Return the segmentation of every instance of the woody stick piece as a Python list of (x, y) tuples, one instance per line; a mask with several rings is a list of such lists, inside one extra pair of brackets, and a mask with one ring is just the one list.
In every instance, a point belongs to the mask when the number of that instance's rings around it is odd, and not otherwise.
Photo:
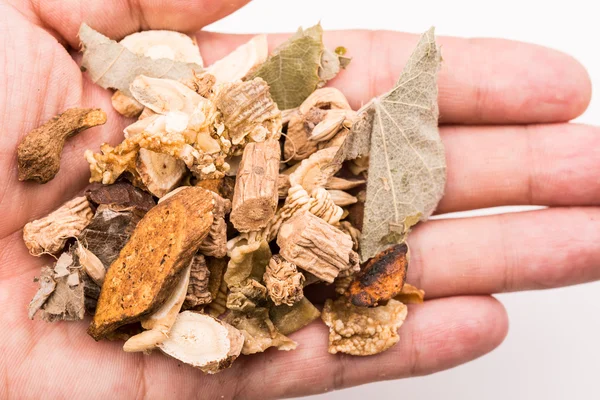
[(241, 232), (255, 231), (265, 227), (270, 219), (274, 216), (278, 199), (278, 183), (280, 152), (279, 142), (275, 140), (269, 140), (259, 143), (251, 143), (246, 146), (237, 174), (237, 178), (234, 192), (231, 221), (237, 230)]

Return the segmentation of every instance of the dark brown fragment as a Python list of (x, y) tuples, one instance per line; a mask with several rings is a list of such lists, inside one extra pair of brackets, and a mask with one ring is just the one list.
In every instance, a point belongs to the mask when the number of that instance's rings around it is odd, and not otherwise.
[(408, 246), (404, 243), (393, 246), (379, 253), (375, 258), (371, 259), (357, 275), (353, 282), (350, 285), (346, 293), (353, 305), (360, 307), (368, 307), (377, 306), (380, 302), (389, 300), (401, 292), (405, 282), (408, 265)]
[(107, 272), (98, 303), (94, 319), (87, 332), (98, 341), (120, 326), (137, 321), (160, 307), (176, 285), (181, 271), (188, 266), (198, 247), (207, 235), (213, 220), (212, 212), (213, 200), (212, 193), (201, 188), (189, 187), (171, 196), (149, 211), (138, 224), (133, 234)]
[(118, 182), (111, 185), (93, 184), (85, 191), (85, 195), (90, 203), (96, 206), (103, 205), (113, 205), (113, 209), (133, 207), (146, 212), (156, 205), (152, 195), (135, 187), (129, 183), (123, 182)]
[(106, 123), (106, 114), (100, 109), (71, 108), (53, 118), (27, 134), (21, 142), (17, 150), (18, 164), (18, 177), (19, 181), (33, 180), (39, 183), (45, 183), (53, 179), (60, 169), (60, 161), (63, 148), (66, 140), (82, 131)]

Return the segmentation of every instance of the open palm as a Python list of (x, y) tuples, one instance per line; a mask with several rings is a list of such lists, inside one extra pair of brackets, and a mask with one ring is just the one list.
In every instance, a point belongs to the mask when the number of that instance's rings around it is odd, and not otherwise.
[[(499, 346), (508, 329), (504, 308), (489, 294), (507, 291), (548, 288), (600, 279), (600, 210), (597, 206), (600, 183), (596, 176), (600, 153), (600, 133), (596, 128), (564, 123), (584, 112), (591, 96), (590, 81), (584, 69), (568, 56), (536, 46), (499, 40), (441, 39), (445, 61), (440, 78), (441, 133), (447, 150), (448, 182), (438, 213), (505, 205), (532, 204), (552, 206), (540, 211), (485, 217), (431, 221), (416, 228), (410, 239), (412, 255), (408, 281), (426, 290), (429, 301), (412, 308), (395, 347), (377, 356), (362, 358), (327, 354), (327, 328), (318, 322), (291, 336), (301, 345), (296, 352), (274, 351), (238, 359), (232, 368), (212, 377), (158, 354), (147, 356), (123, 353), (120, 342), (96, 342), (84, 332), (88, 322), (51, 324), (27, 319), (26, 306), (37, 288), (31, 280), (50, 259), (30, 257), (21, 239), (24, 223), (43, 216), (82, 190), (90, 174), (82, 153), (86, 148), (97, 149), (101, 142), (118, 143), (128, 122), (112, 110), (109, 92), (90, 83), (73, 59), (78, 49), (77, 31), (82, 21), (115, 40), (142, 29), (169, 29), (191, 32), (235, 10), (247, 1), (190, 0), (174, 2), (155, 0), (117, 1), (44, 1), (0, 0), (0, 127), (0, 311), (0, 397), (134, 397), (266, 398), (305, 395), (383, 379), (391, 379), (435, 372), (473, 359)], [(327, 32), (325, 39), (329, 46), (345, 45), (354, 57), (351, 67), (330, 83), (344, 91), (354, 108), (392, 86), (417, 38), (400, 32)], [(16, 147), (24, 134), (65, 109), (77, 106), (103, 108), (108, 114), (108, 124), (85, 132), (66, 143), (60, 174), (46, 185), (17, 181)], [(202, 32), (196, 34), (205, 62), (212, 63), (248, 38)], [(281, 42), (285, 36), (269, 36), (271, 47)]]

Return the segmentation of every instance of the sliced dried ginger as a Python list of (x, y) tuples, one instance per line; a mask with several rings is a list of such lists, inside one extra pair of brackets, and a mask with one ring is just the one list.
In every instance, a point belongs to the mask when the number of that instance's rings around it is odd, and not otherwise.
[(280, 333), (269, 318), (268, 309), (262, 308), (247, 314), (235, 311), (231, 311), (223, 320), (241, 331), (245, 338), (242, 354), (247, 355), (263, 352), (270, 347), (276, 347), (280, 350), (288, 351), (293, 350), (297, 347), (297, 343)]
[(93, 216), (93, 212), (87, 199), (84, 195), (73, 199), (67, 202), (47, 216), (43, 218), (27, 223), (23, 229), (23, 239), (30, 253), (35, 256), (40, 256), (44, 254), (55, 254), (63, 249), (68, 239), (78, 237), (90, 222)]
[(347, 302), (343, 296), (335, 300), (327, 299), (321, 317), (330, 330), (329, 337), (329, 353), (334, 354), (339, 352), (352, 355), (363, 356), (378, 354), (388, 349), (399, 341), (397, 330), (403, 323), (407, 315), (407, 307), (399, 301), (389, 300), (387, 304), (372, 308), (357, 307)]

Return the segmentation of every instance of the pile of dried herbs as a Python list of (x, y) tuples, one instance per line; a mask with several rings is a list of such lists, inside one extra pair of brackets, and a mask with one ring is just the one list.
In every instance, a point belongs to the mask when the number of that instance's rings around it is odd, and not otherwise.
[[(324, 85), (350, 63), (342, 47), (332, 51), (323, 46), (321, 25), (301, 30), (268, 55), (266, 37), (258, 36), (207, 68), (193, 39), (183, 34), (166, 31), (140, 32), (115, 42), (83, 24), (80, 33), (83, 49), (82, 68), (96, 84), (113, 91), (113, 106), (120, 114), (138, 119), (124, 130), (123, 142), (114, 147), (103, 143), (98, 153), (86, 150), (93, 185), (46, 217), (26, 224), (23, 235), (32, 256), (53, 255), (58, 261), (40, 271), (39, 290), (29, 305), (29, 316), (51, 321), (83, 319), (86, 314), (94, 316), (87, 333), (96, 339), (123, 339), (125, 352), (160, 351), (211, 374), (230, 366), (240, 354), (255, 354), (273, 346), (283, 351), (297, 348), (288, 336), (320, 317), (330, 327), (329, 352), (366, 356), (384, 351), (398, 341), (398, 330), (407, 315), (406, 303), (423, 301), (423, 291), (405, 283), (410, 254), (405, 240), (413, 225), (430, 217), (442, 195), (445, 182), (444, 150), (438, 132), (437, 75), (441, 60), (432, 29), (422, 36), (395, 87), (355, 112), (341, 91)], [(65, 139), (107, 120), (102, 110), (70, 109), (29, 134), (19, 147), (19, 177), (46, 183), (56, 175)], [(304, 296), (306, 285), (335, 285), (337, 297), (326, 301), (321, 311)]]

